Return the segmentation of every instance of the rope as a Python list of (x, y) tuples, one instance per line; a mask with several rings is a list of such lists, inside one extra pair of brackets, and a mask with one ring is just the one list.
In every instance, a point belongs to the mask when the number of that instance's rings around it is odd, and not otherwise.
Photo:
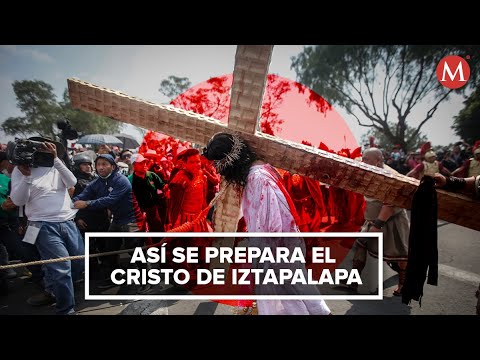
[[(196, 224), (204, 220), (210, 210), (223, 195), (230, 184), (227, 184), (223, 189), (219, 191), (206, 208), (202, 210), (199, 214), (193, 221), (185, 223), (166, 232), (191, 232)], [(79, 260), (84, 259), (86, 255), (79, 255), (75, 256), (71, 256), (52, 259), (35, 261), (24, 263), (20, 263), (0, 266), (0, 270), (12, 269), (27, 266), (41, 265), (46, 264), (66, 261)], [(89, 254), (89, 258), (93, 258), (105, 256), (114, 255), (131, 252), (133, 249), (124, 249), (126, 250), (121, 250), (99, 253), (93, 254)], [(157, 247), (168, 241), (170, 238), (163, 238), (159, 243), (143, 246), (142, 250), (152, 247)]]

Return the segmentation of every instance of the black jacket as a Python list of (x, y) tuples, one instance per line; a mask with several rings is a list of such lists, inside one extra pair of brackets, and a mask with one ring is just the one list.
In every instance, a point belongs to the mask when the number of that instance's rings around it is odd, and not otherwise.
[[(87, 231), (92, 232), (98, 232), (107, 231), (110, 224), (107, 211), (106, 209), (93, 209), (88, 208), (84, 209), (80, 209), (77, 213), (75, 220), (82, 219), (87, 225)], [(93, 174), (87, 174), (80, 171), (75, 171), (74, 174), (77, 179), (77, 184), (75, 185), (75, 189), (73, 197), (77, 196), (85, 189), (88, 184), (96, 178)]]

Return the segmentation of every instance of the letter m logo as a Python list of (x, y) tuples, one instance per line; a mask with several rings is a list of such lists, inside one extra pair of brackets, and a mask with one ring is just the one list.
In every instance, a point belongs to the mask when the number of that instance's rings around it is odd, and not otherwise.
[(470, 68), (466, 60), (459, 56), (447, 56), (441, 60), (437, 66), (436, 73), (438, 79), (441, 84), (446, 87), (450, 89), (456, 89), (464, 86), (467, 82), (470, 76)]

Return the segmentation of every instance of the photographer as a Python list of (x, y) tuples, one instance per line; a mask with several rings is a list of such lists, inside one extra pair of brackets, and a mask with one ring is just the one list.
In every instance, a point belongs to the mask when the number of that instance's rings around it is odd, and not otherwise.
[[(12, 182), (11, 199), (16, 206), (25, 206), (25, 213), (29, 220), (28, 227), (24, 238), (25, 242), (35, 243), (40, 254), (42, 260), (84, 254), (84, 247), (81, 235), (73, 220), (77, 211), (70, 207), (71, 201), (67, 189), (74, 186), (77, 181), (74, 175), (57, 156), (57, 145), (44, 139), (43, 148), (36, 150), (53, 160), (53, 167), (45, 166), (33, 167), (28, 164), (17, 165), (12, 174)], [(29, 304), (35, 305), (46, 304), (48, 299), (52, 304), (56, 300), (56, 313), (62, 315), (74, 313), (74, 293), (73, 282), (81, 277), (84, 266), (83, 261), (64, 261), (45, 265), (45, 291), (36, 298), (32, 297)]]

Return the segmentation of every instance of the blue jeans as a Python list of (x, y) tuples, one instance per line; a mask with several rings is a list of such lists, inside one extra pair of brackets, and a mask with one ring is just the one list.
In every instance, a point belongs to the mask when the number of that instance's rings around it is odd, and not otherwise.
[[(84, 255), (84, 245), (82, 237), (74, 221), (67, 221), (63, 222), (43, 222), (37, 238), (36, 245), (42, 260), (79, 255)], [(56, 313), (61, 315), (73, 313), (75, 304), (73, 282), (81, 278), (82, 273), (84, 270), (84, 260), (76, 260), (74, 261), (66, 261), (48, 264), (45, 265), (45, 290), (52, 293), (56, 298)]]

